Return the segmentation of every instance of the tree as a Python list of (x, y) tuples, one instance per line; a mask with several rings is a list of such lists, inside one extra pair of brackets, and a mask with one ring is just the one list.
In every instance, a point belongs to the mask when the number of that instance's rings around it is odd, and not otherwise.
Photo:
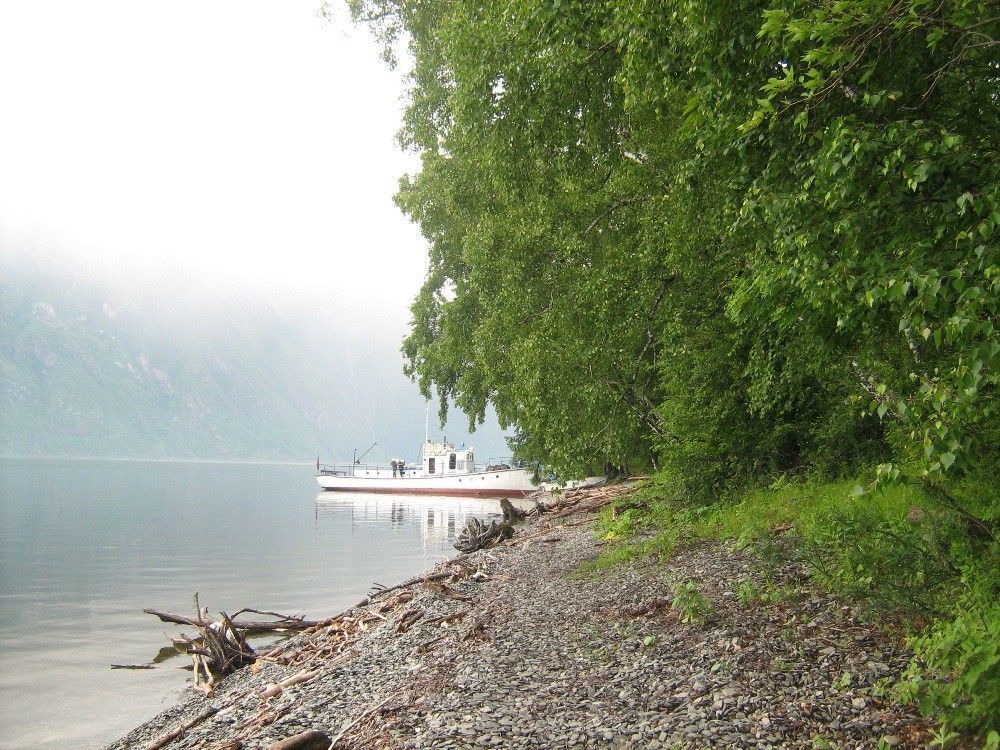
[(493, 402), (503, 425), (516, 428), (518, 453), (574, 475), (606, 466), (668, 466), (688, 493), (713, 493), (738, 481), (809, 467), (838, 472), (858, 461), (900, 461), (918, 452), (931, 479), (973, 464), (994, 449), (997, 357), (997, 79), (995, 2), (898, 0), (749, 1), (723, 4), (694, 0), (515, 0), (484, 4), (466, 0), (356, 0), (354, 17), (371, 21), (389, 46), (405, 32), (413, 62), (410, 101), (400, 138), (421, 155), (421, 171), (403, 180), (397, 202), (421, 226), (430, 248), (430, 272), (413, 308), (413, 327), (404, 344), (408, 370), (424, 391), (457, 403), (475, 424)]

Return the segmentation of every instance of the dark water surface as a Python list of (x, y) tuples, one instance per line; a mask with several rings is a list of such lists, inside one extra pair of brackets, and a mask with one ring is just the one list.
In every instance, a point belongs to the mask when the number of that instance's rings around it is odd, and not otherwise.
[(176, 658), (151, 671), (109, 670), (110, 663), (149, 663), (175, 628), (140, 612), (145, 606), (191, 614), (195, 590), (212, 613), (245, 607), (301, 613), (312, 619), (334, 614), (364, 596), (373, 581), (391, 583), (418, 572), (453, 554), (452, 542), (468, 516), (498, 512), (494, 502), (324, 493), (318, 497), (311, 466), (34, 459), (0, 459), (0, 748), (100, 747), (173, 703), (186, 687), (190, 673), (172, 668), (185, 662)]

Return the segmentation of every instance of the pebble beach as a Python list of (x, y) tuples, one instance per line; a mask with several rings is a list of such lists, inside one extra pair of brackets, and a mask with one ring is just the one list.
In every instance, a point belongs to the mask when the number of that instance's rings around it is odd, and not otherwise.
[[(593, 509), (581, 501), (581, 512), (538, 517), (519, 524), (511, 541), (449, 560), (408, 582), (378, 592), (310, 632), (299, 634), (249, 668), (224, 678), (207, 697), (198, 692), (108, 746), (107, 750), (145, 748), (238, 750), (307, 747), (363, 748), (848, 748), (925, 747), (928, 727), (913, 707), (894, 703), (887, 688), (901, 675), (909, 659), (900, 639), (867, 620), (845, 603), (817, 590), (797, 562), (764, 565), (751, 554), (713, 542), (681, 547), (667, 559), (646, 558), (589, 573), (584, 564), (600, 555), (602, 544), (593, 531)], [(677, 604), (678, 585), (699, 592), (709, 606), (695, 618)], [(741, 586), (763, 590), (766, 584), (786, 593), (781, 598), (749, 601), (737, 594)]]

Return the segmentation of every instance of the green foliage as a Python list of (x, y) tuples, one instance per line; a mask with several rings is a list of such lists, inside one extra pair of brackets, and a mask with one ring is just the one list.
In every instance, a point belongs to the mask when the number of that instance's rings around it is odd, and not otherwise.
[(579, 566), (578, 572), (582, 574), (598, 574), (603, 570), (627, 563), (644, 557), (666, 558), (673, 553), (677, 542), (677, 534), (671, 529), (667, 527), (653, 536), (640, 541), (630, 540), (631, 533), (627, 536), (604, 536), (609, 543), (596, 558), (585, 562)]
[(576, 572), (582, 575), (596, 575), (604, 570), (624, 564), (644, 556), (642, 546), (638, 544), (623, 544), (612, 546), (602, 551), (596, 559), (586, 561), (579, 566)]
[(960, 737), (958, 733), (951, 730), (946, 722), (942, 722), (936, 731), (930, 742), (931, 747), (945, 748), (949, 747), (957, 741)]
[[(921, 484), (892, 484), (872, 492), (852, 493), (855, 482), (777, 481), (770, 488), (747, 491), (722, 503), (694, 506), (671, 494), (669, 478), (658, 478), (641, 496), (644, 505), (621, 511), (605, 507), (600, 522), (601, 532), (614, 535), (617, 549), (630, 549), (630, 560), (642, 554), (643, 545), (629, 541), (630, 535), (649, 534), (650, 528), (672, 536), (674, 544), (712, 538), (755, 549), (764, 562), (772, 555), (794, 555), (808, 566), (814, 582), (866, 606), (873, 615), (910, 618), (910, 622), (931, 622), (910, 641), (915, 657), (896, 694), (907, 700), (916, 700), (927, 714), (947, 718), (949, 728), (967, 731), (997, 731), (996, 717), (1000, 715), (1000, 556), (1000, 543), (969, 529), (970, 519), (995, 519), (996, 480), (967, 479), (952, 486), (947, 504)], [(733, 591), (741, 605), (773, 603), (795, 597), (798, 591), (777, 585), (765, 571), (761, 578), (741, 581)], [(784, 545), (777, 542), (775, 532), (787, 534)], [(844, 674), (838, 683), (845, 688), (852, 677)]]
[(492, 401), (503, 424), (516, 429), (516, 452), (570, 475), (612, 467), (666, 465), (685, 494), (706, 499), (764, 476), (809, 469), (835, 475), (875, 460), (890, 466), (920, 457), (919, 470), (934, 481), (987, 460), (996, 448), (998, 266), (995, 230), (1000, 217), (994, 26), (986, 1), (852, 0), (804, 5), (778, 0), (714, 4), (698, 0), (659, 4), (627, 0), (516, 0), (484, 5), (463, 0), (352, 0), (355, 17), (369, 22), (389, 45), (405, 32), (414, 59), (410, 100), (400, 139), (421, 156), (421, 170), (402, 180), (397, 202), (420, 225), (430, 245), (430, 271), (413, 307), (413, 327), (403, 346), (408, 370), (426, 392), (458, 404), (476, 424)]
[(834, 687), (838, 690), (847, 690), (853, 685), (853, 677), (851, 673), (844, 671), (841, 675), (834, 683)]
[(784, 601), (793, 601), (799, 598), (800, 594), (796, 589), (777, 585), (768, 575), (762, 587), (755, 584), (753, 580), (748, 578), (737, 587), (734, 592), (740, 604), (747, 606), (756, 602), (768, 604)]
[(784, 316), (827, 319), (830, 335), (853, 343), (853, 366), (864, 383), (864, 394), (853, 394), (881, 419), (888, 420), (923, 448), (925, 475), (936, 477), (972, 462), (991, 448), (989, 427), (995, 414), (1000, 342), (995, 325), (1000, 278), (995, 233), (1000, 216), (1000, 165), (997, 158), (996, 57), (987, 50), (997, 44), (995, 13), (986, 1), (960, 0), (933, 6), (924, 0), (896, 3), (862, 0), (797, 9), (775, 8), (766, 12), (760, 35), (783, 49), (781, 73), (770, 78), (763, 99), (743, 129), (751, 132), (768, 123), (768, 139), (784, 138), (789, 150), (772, 161), (744, 206), (747, 222), (774, 228), (758, 251), (758, 266), (733, 298), (737, 311), (781, 298)]
[(747, 579), (736, 588), (734, 592), (740, 604), (746, 606), (759, 599), (759, 591), (751, 579)]
[(916, 656), (898, 692), (905, 699), (918, 701), (924, 712), (947, 715), (951, 726), (959, 729), (1000, 730), (1000, 605), (1000, 574), (995, 566), (991, 576), (983, 576), (983, 566), (971, 567), (962, 576), (964, 591), (950, 614), (935, 622), (910, 642)]
[(772, 538), (771, 529), (793, 523), (800, 551), (823, 584), (887, 610), (948, 616), (960, 570), (979, 555), (1000, 521), (1000, 492), (970, 485), (1000, 459), (997, 395), (1000, 378), (1000, 231), (1000, 169), (996, 8), (989, 0), (816, 0), (740, 0), (723, 4), (697, 0), (507, 0), (487, 5), (466, 0), (353, 0), (352, 8), (390, 41), (405, 32), (413, 56), (412, 89), (400, 140), (420, 154), (421, 170), (403, 179), (397, 202), (420, 226), (430, 246), (430, 265), (403, 348), (408, 371), (425, 391), (457, 404), (476, 422), (492, 402), (503, 424), (516, 429), (515, 450), (568, 476), (596, 471), (660, 469), (645, 510), (603, 517), (607, 564), (641, 554), (644, 543), (622, 543), (645, 520), (660, 528), (665, 550), (684, 537), (720, 536), (745, 545)]
[(703, 623), (712, 611), (712, 604), (700, 591), (693, 581), (676, 584), (673, 589), (673, 594), (671, 605), (681, 616), (682, 622), (687, 624), (696, 623)]

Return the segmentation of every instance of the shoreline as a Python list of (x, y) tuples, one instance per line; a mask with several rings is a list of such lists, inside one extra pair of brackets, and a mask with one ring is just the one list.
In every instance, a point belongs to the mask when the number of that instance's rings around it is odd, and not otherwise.
[[(905, 669), (909, 654), (842, 602), (811, 588), (797, 565), (783, 562), (770, 571), (775, 583), (797, 593), (786, 601), (741, 603), (735, 592), (741, 582), (763, 579), (761, 563), (749, 553), (729, 551), (716, 542), (682, 547), (663, 562), (645, 559), (584, 576), (579, 570), (602, 549), (592, 531), (594, 491), (575, 491), (576, 506), (524, 522), (510, 543), (446, 560), (427, 573), (367, 598), (317, 629), (288, 639), (279, 653), (222, 680), (208, 699), (196, 693), (112, 743), (105, 750), (146, 747), (213, 708), (214, 712), (162, 748), (263, 748), (308, 730), (320, 730), (340, 748), (593, 747), (876, 747), (881, 739), (892, 748), (924, 746), (927, 726), (913, 708), (896, 704), (885, 695), (885, 686)], [(703, 616), (673, 603), (681, 591), (698, 592), (708, 604)], [(266, 697), (268, 686), (296, 676), (308, 679)]]

